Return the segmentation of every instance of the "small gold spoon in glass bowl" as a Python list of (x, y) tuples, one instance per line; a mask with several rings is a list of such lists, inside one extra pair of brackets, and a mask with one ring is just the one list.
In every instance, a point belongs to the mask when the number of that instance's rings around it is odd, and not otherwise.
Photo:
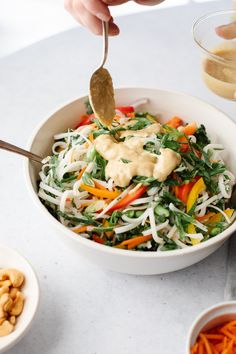
[(108, 32), (109, 26), (108, 22), (102, 22), (103, 28), (103, 58), (101, 64), (97, 70), (93, 74), (90, 80), (90, 93), (89, 97), (91, 106), (92, 106), (95, 116), (102, 124), (109, 127), (114, 119), (115, 113), (115, 108), (114, 91), (113, 86), (112, 79), (107, 69), (104, 68), (108, 53)]
[(11, 144), (2, 140), (0, 140), (0, 149), (2, 149), (11, 152), (19, 154), (24, 156), (34, 161), (42, 164), (42, 162), (43, 158), (29, 151), (22, 149), (21, 148)]

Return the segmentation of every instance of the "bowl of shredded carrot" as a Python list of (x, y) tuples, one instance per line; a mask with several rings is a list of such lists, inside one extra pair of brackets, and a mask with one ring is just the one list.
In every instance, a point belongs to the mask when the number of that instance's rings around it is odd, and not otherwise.
[(188, 335), (186, 353), (189, 354), (232, 354), (236, 353), (236, 301), (230, 301), (228, 302), (223, 302), (213, 306), (202, 312), (193, 324)]

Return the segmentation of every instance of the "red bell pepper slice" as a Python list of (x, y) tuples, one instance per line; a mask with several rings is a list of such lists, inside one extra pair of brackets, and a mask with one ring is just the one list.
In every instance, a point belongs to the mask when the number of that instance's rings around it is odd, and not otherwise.
[(102, 238), (94, 234), (92, 235), (93, 241), (94, 241), (101, 244), (104, 244), (105, 242)]
[(116, 210), (125, 208), (127, 206), (135, 200), (139, 198), (141, 196), (146, 192), (147, 188), (146, 186), (141, 186), (135, 193), (129, 194), (128, 194), (123, 198), (116, 204), (112, 207), (110, 208), (108, 212), (112, 212)]
[(130, 106), (120, 106), (115, 108), (124, 114), (126, 114), (134, 112), (134, 107)]
[(175, 193), (176, 197), (182, 201), (186, 204), (187, 202), (188, 197), (191, 190), (193, 186), (197, 181), (200, 177), (198, 177), (198, 176), (193, 179), (195, 180), (186, 184), (180, 185), (182, 186), (175, 186)]
[(86, 114), (82, 116), (80, 122), (76, 125), (75, 129), (76, 129), (82, 126), (87, 125), (91, 123), (91, 120), (94, 116), (94, 114), (89, 114), (91, 115)]

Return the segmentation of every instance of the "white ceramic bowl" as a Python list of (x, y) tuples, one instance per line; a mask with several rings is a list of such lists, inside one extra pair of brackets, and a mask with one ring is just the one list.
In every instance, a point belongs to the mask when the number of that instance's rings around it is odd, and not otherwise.
[(25, 280), (24, 284), (22, 288), (22, 292), (25, 297), (25, 301), (24, 308), (21, 314), (18, 318), (13, 332), (6, 336), (0, 338), (0, 353), (4, 352), (13, 346), (24, 336), (31, 326), (37, 310), (39, 301), (39, 287), (37, 278), (34, 271), (29, 263), (25, 258), (15, 251), (3, 245), (0, 245), (0, 268), (15, 268), (23, 272), (25, 276)]
[[(50, 225), (55, 228), (56, 232), (81, 255), (85, 256), (94, 262), (109, 269), (120, 272), (134, 274), (159, 274), (174, 271), (191, 265), (203, 259), (220, 247), (226, 240), (236, 229), (236, 222), (221, 234), (201, 244), (191, 247), (179, 250), (160, 252), (147, 252), (122, 250), (105, 246), (78, 236), (57, 221), (47, 210), (41, 203), (37, 195), (37, 185), (39, 168), (40, 166), (35, 163), (26, 160), (26, 182), (29, 188), (30, 193), (38, 207), (40, 212), (39, 218), (43, 215), (47, 218)], [(187, 122), (195, 121), (199, 124), (203, 123), (215, 142), (221, 142), (226, 149), (226, 153), (224, 157), (232, 171), (236, 176), (236, 164), (232, 162), (236, 160), (236, 150), (235, 125), (226, 115), (210, 105), (196, 98), (183, 94), (155, 89), (131, 88), (117, 89), (115, 93), (116, 102), (118, 106), (129, 104), (138, 99), (146, 97), (150, 99), (149, 103), (143, 107), (143, 111), (148, 111), (153, 114), (160, 113), (162, 117), (161, 120), (165, 121), (175, 115), (182, 117)], [(85, 113), (84, 103), (85, 97), (81, 97), (75, 101), (63, 107), (44, 121), (36, 130), (30, 143), (29, 147), (33, 152), (42, 156), (46, 156), (51, 153), (51, 149), (54, 134), (61, 132), (66, 131), (68, 127), (74, 127), (78, 122), (81, 115)]]
[(219, 325), (223, 324), (224, 322), (231, 321), (236, 319), (236, 301), (231, 301), (227, 302), (223, 302), (215, 305), (207, 309), (200, 314), (192, 325), (190, 329), (187, 337), (186, 350), (186, 354), (190, 354), (190, 349), (195, 343), (200, 332), (202, 331), (206, 331)]

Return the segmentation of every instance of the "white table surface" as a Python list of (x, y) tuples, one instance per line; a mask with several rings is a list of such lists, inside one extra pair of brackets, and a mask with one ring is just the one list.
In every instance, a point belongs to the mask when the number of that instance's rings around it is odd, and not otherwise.
[[(186, 333), (195, 316), (206, 307), (223, 300), (226, 288), (226, 297), (230, 297), (232, 285), (229, 281), (236, 278), (232, 269), (227, 272), (227, 245), (200, 263), (185, 270), (160, 276), (131, 276), (113, 273), (87, 262), (65, 246), (43, 218), (39, 218), (38, 210), (32, 203), (25, 185), (22, 158), (0, 151), (0, 241), (19, 250), (33, 263), (41, 284), (41, 305), (36, 319), (32, 328), (25, 338), (8, 353), (15, 354), (111, 354), (161, 354), (184, 353)], [(75, 29), (45, 40), (11, 56), (0, 60), (0, 115), (1, 119), (0, 138), (24, 147), (36, 124), (60, 106), (87, 91), (89, 76), (100, 60), (101, 43), (98, 38), (91, 35), (83, 29)], [(110, 42), (109, 68), (116, 86), (135, 86), (158, 87), (182, 91), (198, 96), (214, 104), (235, 118), (235, 104), (216, 97), (206, 89), (201, 81), (199, 70), (199, 53), (193, 42), (191, 35), (191, 24), (203, 13), (231, 6), (231, 1), (223, 1), (193, 4), (186, 6), (119, 18), (121, 35)], [(229, 279), (226, 287), (227, 274)], [(234, 265), (231, 258), (230, 265)]]

